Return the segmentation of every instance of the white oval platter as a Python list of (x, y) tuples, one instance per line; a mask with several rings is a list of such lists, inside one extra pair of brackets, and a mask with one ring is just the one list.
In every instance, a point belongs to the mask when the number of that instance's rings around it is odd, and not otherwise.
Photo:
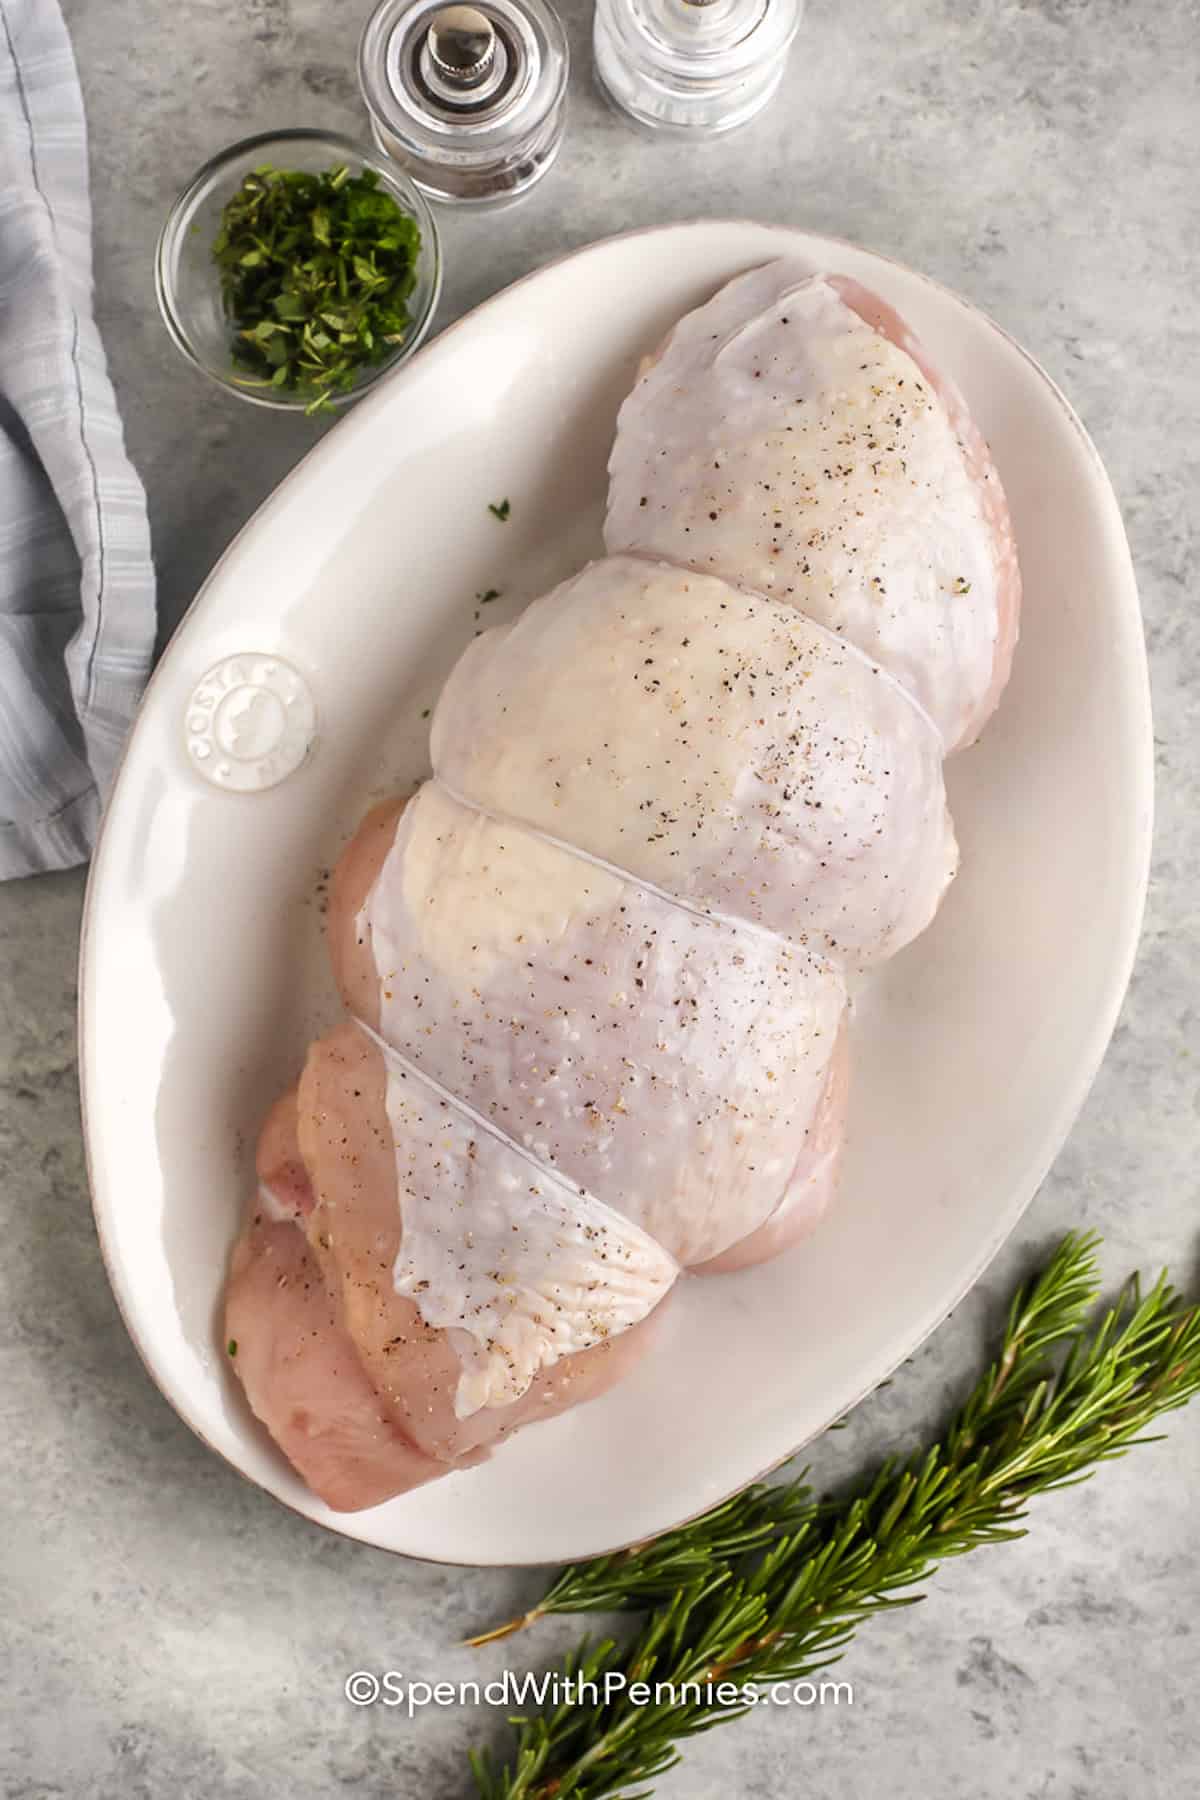
[[(132, 735), (92, 871), (81, 967), (81, 1063), (94, 1205), (111, 1280), (133, 1339), (165, 1395), (212, 1448), (286, 1504), (352, 1538), (424, 1558), (479, 1564), (572, 1560), (660, 1532), (763, 1473), (845, 1411), (913, 1351), (978, 1277), (1036, 1190), (1077, 1113), (1108, 1042), (1131, 968), (1146, 883), (1153, 792), (1148, 684), (1136, 589), (1118, 509), (1097, 453), (1058, 389), (1005, 333), (969, 304), (921, 275), (851, 245), (751, 223), (698, 222), (606, 240), (540, 270), (441, 335), (354, 409), (273, 494), (215, 568), (155, 674)], [(1014, 515), (1027, 596), (1013, 683), (981, 743), (949, 765), (950, 792), (964, 867), (934, 928), (875, 978), (858, 1001), (849, 1146), (838, 1208), (808, 1244), (754, 1272), (682, 1286), (655, 1351), (607, 1397), (518, 1437), (485, 1465), (358, 1515), (333, 1515), (297, 1479), (248, 1412), (219, 1342), (220, 1293), (264, 1108), (297, 1069), (307, 1039), (337, 1014), (320, 940), (320, 881), (367, 802), (426, 771), (427, 707), (477, 622), (495, 623), (596, 552), (614, 417), (641, 355), (684, 312), (737, 272), (785, 252), (861, 279), (900, 309), (959, 381), (994, 451)], [(223, 725), (190, 707), (199, 690), (209, 711), (222, 690), (204, 678), (226, 658), (260, 659), (266, 722), (294, 670), (307, 730), (232, 791), (209, 778)], [(506, 497), (512, 516), (501, 525), (487, 507)]]

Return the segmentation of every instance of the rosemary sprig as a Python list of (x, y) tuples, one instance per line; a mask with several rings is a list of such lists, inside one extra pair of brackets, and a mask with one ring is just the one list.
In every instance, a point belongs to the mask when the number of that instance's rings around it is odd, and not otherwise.
[(707, 1575), (715, 1562), (732, 1564), (797, 1526), (816, 1510), (817, 1502), (801, 1476), (786, 1485), (755, 1484), (693, 1521), (636, 1547), (562, 1570), (542, 1600), (526, 1614), (466, 1640), (468, 1646), (478, 1646), (507, 1637), (549, 1614), (642, 1609), (668, 1598), (698, 1578)]
[[(905, 1460), (890, 1459), (860, 1493), (815, 1505), (802, 1483), (759, 1487), (647, 1546), (563, 1571), (541, 1604), (511, 1629), (549, 1612), (628, 1608), (645, 1614), (627, 1644), (583, 1645), (562, 1671), (599, 1684), (596, 1705), (564, 1705), (521, 1722), (514, 1756), (499, 1766), (487, 1751), (472, 1754), (471, 1766), (481, 1800), (596, 1800), (617, 1794), (635, 1800), (632, 1784), (652, 1782), (678, 1760), (678, 1742), (749, 1709), (755, 1683), (807, 1679), (837, 1660), (860, 1622), (877, 1612), (922, 1598), (908, 1590), (925, 1580), (942, 1558), (1024, 1535), (1019, 1523), (1032, 1496), (1086, 1479), (1098, 1464), (1143, 1441), (1150, 1422), (1200, 1392), (1200, 1308), (1185, 1308), (1163, 1275), (1146, 1295), (1134, 1277), (1099, 1321), (1088, 1322), (1098, 1296), (1097, 1238), (1071, 1234), (1012, 1301), (999, 1352), (937, 1444)], [(674, 1694), (637, 1706), (628, 1690), (637, 1681), (674, 1687)], [(707, 1683), (735, 1683), (733, 1696), (711, 1703)]]

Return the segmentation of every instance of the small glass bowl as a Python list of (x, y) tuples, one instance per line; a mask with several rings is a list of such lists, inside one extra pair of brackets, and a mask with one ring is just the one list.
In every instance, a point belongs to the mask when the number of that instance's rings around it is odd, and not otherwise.
[(199, 369), (225, 389), (258, 406), (293, 411), (312, 406), (312, 391), (261, 390), (243, 385), (247, 374), (233, 362), (231, 328), (222, 304), (218, 270), (211, 253), (224, 206), (248, 175), (263, 165), (318, 174), (344, 164), (356, 175), (368, 167), (376, 172), (380, 184), (417, 223), (421, 240), (414, 288), (408, 302), (412, 320), (404, 340), (380, 363), (364, 367), (352, 389), (328, 395), (333, 407), (348, 403), (413, 354), (428, 333), (440, 293), (443, 265), (437, 229), (430, 207), (415, 185), (385, 157), (337, 134), (300, 128), (246, 138), (222, 152), (203, 167), (173, 205), (160, 234), (155, 263), (156, 292), (163, 319), (178, 349)]

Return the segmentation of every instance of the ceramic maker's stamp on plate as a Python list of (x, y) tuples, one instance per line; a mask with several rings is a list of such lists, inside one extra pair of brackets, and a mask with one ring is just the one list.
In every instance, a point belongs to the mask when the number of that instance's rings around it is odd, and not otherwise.
[(186, 741), (189, 758), (197, 771), (216, 786), (232, 792), (253, 793), (272, 788), (304, 763), (316, 741), (316, 706), (308, 686), (296, 670), (281, 658), (262, 654), (240, 654), (223, 659), (206, 673), (192, 694), (186, 713)]

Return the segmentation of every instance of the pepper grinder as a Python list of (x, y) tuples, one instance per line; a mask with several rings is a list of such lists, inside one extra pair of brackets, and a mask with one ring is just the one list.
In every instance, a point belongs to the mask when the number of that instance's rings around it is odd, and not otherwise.
[(778, 87), (803, 8), (803, 0), (595, 0), (594, 57), (598, 82), (611, 102), (645, 128), (695, 134), (729, 131), (749, 121), (768, 104)]
[(429, 195), (444, 202), (493, 203), (522, 195), (548, 170), (560, 146), (565, 120), (568, 46), (561, 22), (545, 0), (481, 0), (478, 5), (445, 5), (442, 0), (382, 0), (365, 26), (359, 49), (359, 81), (376, 142)]

